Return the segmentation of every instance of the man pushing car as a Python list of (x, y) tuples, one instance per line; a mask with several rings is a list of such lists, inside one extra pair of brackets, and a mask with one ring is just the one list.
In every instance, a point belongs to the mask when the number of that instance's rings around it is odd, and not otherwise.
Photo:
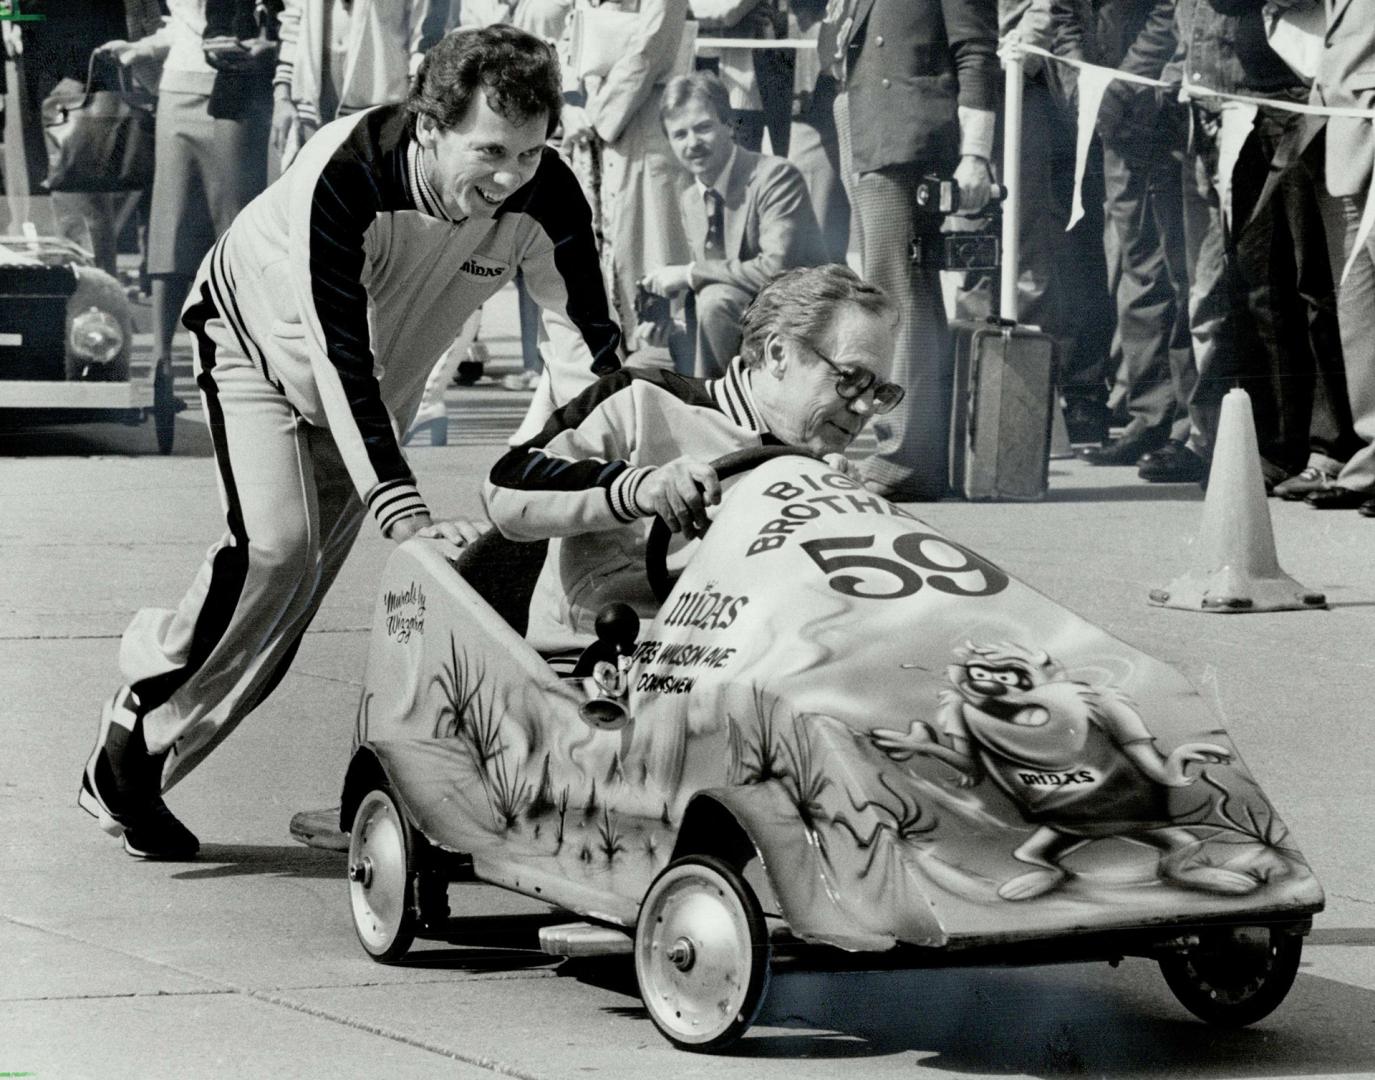
[(542, 309), (556, 355), (555, 390), (565, 401), (594, 378), (618, 367), (619, 330), (608, 315), (588, 207), (571, 172), (545, 144), (558, 124), (562, 98), (557, 60), (547, 44), (509, 26), (451, 33), (425, 56), (406, 103), (367, 110), (321, 127), (283, 177), (244, 210), (203, 262), (182, 317), (193, 338), (197, 375), (214, 448), (227, 526), (176, 611), (144, 609), (123, 634), (119, 661), (125, 684), (103, 710), (97, 741), (83, 773), (78, 803), (136, 857), (189, 858), (199, 841), (168, 809), (161, 796), (273, 691), (369, 513), (384, 536), (399, 542), (418, 534), (462, 545), (480, 532), (469, 522), (435, 520), (401, 451), (398, 437), (413, 417), (429, 370), (469, 316), (519, 270)]
[(595, 617), (611, 602), (628, 602), (646, 617), (658, 610), (644, 573), (644, 546), (650, 522), (656, 515), (691, 539), (709, 525), (708, 509), (720, 500), (720, 485), (710, 462), (729, 452), (765, 445), (791, 446), (825, 456), (843, 469), (843, 453), (872, 417), (895, 408), (905, 391), (887, 379), (893, 360), (896, 314), (888, 297), (840, 264), (789, 270), (764, 287), (744, 314), (741, 349), (720, 379), (701, 380), (664, 371), (626, 369), (604, 377), (555, 414), (538, 437), (509, 451), (494, 467), (484, 490), (488, 511), (498, 531), (512, 540), (552, 539), (530, 608), (527, 638), (539, 651), (551, 653), (578, 648), (593, 638)]

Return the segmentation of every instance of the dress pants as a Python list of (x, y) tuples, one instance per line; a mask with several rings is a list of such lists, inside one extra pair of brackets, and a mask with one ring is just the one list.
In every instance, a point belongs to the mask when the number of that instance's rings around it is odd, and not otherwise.
[(878, 438), (877, 452), (860, 465), (861, 475), (891, 496), (911, 500), (938, 500), (948, 489), (948, 434), (952, 394), (953, 356), (938, 271), (913, 266), (909, 247), (918, 230), (938, 229), (938, 220), (916, 212), (915, 189), (920, 178), (936, 170), (935, 166), (915, 163), (863, 173), (855, 181), (855, 207), (859, 216), (865, 279), (886, 291), (900, 310), (892, 380), (906, 388), (906, 397), (895, 411), (875, 418), (872, 425)]
[(1247, 390), (1252, 402), (1263, 472), (1270, 481), (1300, 472), (1308, 460), (1318, 371), (1326, 372), (1325, 381), (1339, 376), (1338, 339), (1328, 323), (1332, 304), (1323, 295), (1331, 286), (1325, 239), (1312, 188), (1297, 173), (1281, 179), (1264, 202), (1259, 201), (1277, 146), (1296, 117), (1262, 108), (1233, 172), (1231, 215), (1224, 218), (1220, 194), (1220, 113), (1195, 103), (1185, 181), (1185, 231), (1190, 254), (1190, 323), (1198, 378), (1188, 399), (1191, 425), (1189, 444), (1202, 458), (1211, 458), (1223, 395), (1235, 385)]
[(699, 378), (718, 378), (724, 375), (731, 360), (738, 354), (742, 337), (742, 318), (755, 295), (737, 286), (725, 283), (713, 283), (705, 286), (694, 295), (692, 308), (695, 325), (695, 364), (692, 374)]
[(1333, 472), (1362, 445), (1352, 428), (1334, 283), (1341, 275), (1331, 267), (1331, 254), (1343, 246), (1339, 239), (1329, 251), (1322, 204), (1331, 201), (1324, 186), (1323, 140), (1314, 139), (1306, 154), (1280, 171), (1272, 184), (1259, 184), (1278, 152), (1304, 122), (1302, 116), (1263, 109), (1257, 118), (1254, 136), (1238, 163), (1238, 197), (1251, 216), (1237, 240), (1239, 269), (1262, 346), (1260, 376), (1268, 389), (1258, 396), (1271, 413), (1263, 423), (1258, 413), (1258, 430), (1270, 429), (1270, 442), (1260, 441), (1261, 455), (1293, 474), (1309, 463)]
[(792, 119), (788, 158), (801, 172), (808, 188), (814, 212), (819, 224), (828, 261), (845, 264), (850, 240), (850, 206), (841, 178), (840, 151), (835, 115), (836, 81), (829, 76), (819, 79), (815, 90), (808, 98), (804, 106)]
[[(1338, 485), (1356, 491), (1375, 493), (1375, 234), (1371, 235), (1356, 258), (1349, 273), (1338, 289), (1338, 314), (1350, 408), (1359, 447), (1347, 460), (1337, 479)], [(1354, 248), (1361, 216), (1369, 193), (1368, 189), (1355, 195), (1338, 197), (1324, 207), (1324, 213), (1331, 225), (1330, 234), (1339, 237), (1341, 261), (1334, 260), (1334, 277), (1340, 278), (1341, 269)]]
[(285, 673), (308, 626), (348, 554), (365, 514), (329, 431), (306, 423), (284, 396), (244, 355), (210, 298), (208, 288), (197, 283), (198, 302), (187, 309), (186, 324), (192, 329), (199, 386), (213, 444), (227, 531), (211, 548), (176, 610), (145, 608), (136, 614), (122, 637), (119, 659), (122, 676), (136, 696), (148, 749), (154, 753), (169, 751), (163, 774), (164, 790), (179, 781), (272, 691)]
[(1166, 153), (1150, 160), (1104, 145), (1105, 217), (1117, 258), (1118, 276), (1116, 286), (1117, 325), (1122, 357), (1116, 378), (1118, 389), (1114, 396), (1123, 400), (1129, 418), (1122, 438), (1175, 438), (1183, 443), (1189, 435), (1186, 389), (1181, 396), (1180, 386), (1192, 386), (1188, 316), (1188, 282), (1182, 210), (1181, 171), (1178, 159)]
[[(1111, 347), (1114, 319), (1103, 246), (1102, 172), (1096, 152), (1084, 181), (1084, 218), (1068, 231), (1074, 170), (1075, 133), (1072, 122), (1044, 77), (1025, 79), (1020, 164), (1022, 183), (1016, 312), (998, 312), (999, 274), (995, 271), (971, 271), (957, 300), (959, 318), (982, 319), (999, 314), (1039, 328), (1055, 338), (1059, 387), (1068, 402), (1101, 408), (1107, 393), (1106, 363)], [(964, 231), (977, 225), (978, 220), (955, 216), (946, 220), (947, 231)], [(1003, 134), (1000, 123), (994, 158), (1001, 163)]]

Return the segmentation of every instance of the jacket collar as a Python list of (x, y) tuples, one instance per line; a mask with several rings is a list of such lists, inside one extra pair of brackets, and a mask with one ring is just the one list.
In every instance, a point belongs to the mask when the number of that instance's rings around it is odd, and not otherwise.
[(422, 160), (421, 147), (413, 135), (406, 148), (406, 166), (404, 174), (407, 193), (416, 208), (426, 214), (454, 224), (462, 223), (446, 212), (437, 193), (431, 184)]
[(768, 428), (755, 403), (750, 382), (750, 373), (745, 367), (741, 357), (736, 356), (730, 363), (724, 376), (707, 382), (707, 389), (720, 409), (739, 426), (761, 436), (769, 435)]

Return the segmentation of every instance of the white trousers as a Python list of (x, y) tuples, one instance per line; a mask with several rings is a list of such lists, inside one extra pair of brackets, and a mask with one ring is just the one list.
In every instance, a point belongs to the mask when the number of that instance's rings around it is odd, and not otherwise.
[(364, 512), (329, 431), (306, 423), (281, 393), (242, 354), (228, 328), (212, 308), (202, 330), (193, 329), (198, 380), (213, 443), (227, 530), (210, 549), (178, 608), (139, 610), (122, 637), (119, 660), (122, 675), (136, 696), (149, 751), (169, 751), (163, 773), (164, 791), (181, 779), (272, 691), (287, 669), (303, 636), (357, 536)]

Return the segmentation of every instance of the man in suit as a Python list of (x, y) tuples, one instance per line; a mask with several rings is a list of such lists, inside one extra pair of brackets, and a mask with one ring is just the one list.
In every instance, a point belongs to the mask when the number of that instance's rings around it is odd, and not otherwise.
[[(1335, 203), (1323, 205), (1324, 215), (1330, 217), (1328, 234), (1343, 237), (1339, 262), (1333, 250), (1334, 276), (1338, 281), (1338, 319), (1353, 427), (1363, 445), (1345, 462), (1332, 487), (1309, 494), (1306, 501), (1320, 509), (1356, 508), (1363, 516), (1375, 517), (1375, 234), (1360, 237), (1362, 212), (1371, 196), (1372, 168), (1375, 163), (1375, 120), (1335, 116), (1326, 119), (1326, 186)], [(1312, 92), (1311, 103), (1336, 108), (1375, 109), (1375, 0), (1329, 0), (1325, 42)], [(1351, 266), (1343, 281), (1340, 273), (1349, 260)]]
[(948, 486), (947, 449), (954, 362), (937, 271), (912, 266), (909, 249), (915, 234), (939, 229), (938, 219), (916, 213), (915, 186), (929, 172), (953, 178), (959, 187), (961, 211), (977, 215), (989, 200), (999, 72), (996, 54), (998, 22), (997, 0), (846, 0), (837, 20), (837, 55), (844, 68), (848, 118), (850, 165), (856, 175), (852, 205), (859, 218), (865, 278), (897, 300), (901, 313), (895, 369), (909, 393), (903, 406), (875, 423), (879, 451), (860, 467), (868, 487), (884, 495), (903, 500), (940, 498)]
[(680, 212), (692, 252), (692, 263), (661, 267), (645, 276), (644, 285), (651, 293), (671, 297), (691, 293), (696, 319), (696, 376), (719, 377), (739, 350), (742, 314), (759, 291), (782, 270), (826, 263), (825, 250), (806, 185), (798, 169), (785, 159), (756, 153), (734, 144), (729, 96), (724, 84), (712, 73), (699, 72), (673, 79), (665, 88), (660, 117), (674, 155), (695, 180), (680, 196)]

